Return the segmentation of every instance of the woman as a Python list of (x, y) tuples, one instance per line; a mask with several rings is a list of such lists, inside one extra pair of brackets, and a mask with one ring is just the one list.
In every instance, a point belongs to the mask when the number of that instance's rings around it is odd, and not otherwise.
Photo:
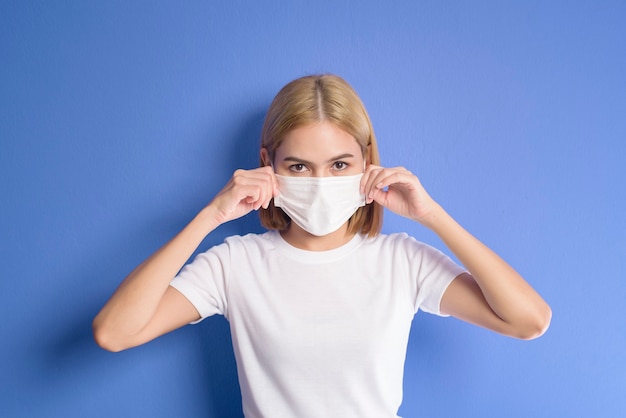
[[(113, 352), (137, 346), (184, 325), (215, 314), (225, 315), (230, 325), (246, 417), (396, 417), (401, 401), (403, 368), (411, 322), (418, 309), (441, 315), (449, 315), (512, 337), (532, 340), (546, 331), (552, 315), (549, 306), (507, 263), (457, 224), (427, 193), (416, 176), (404, 168), (381, 168), (372, 124), (357, 94), (343, 79), (332, 75), (302, 77), (286, 85), (273, 100), (264, 123), (260, 156), (261, 168), (236, 171), (227, 185), (177, 236), (135, 269), (126, 279), (94, 320), (94, 335), (99, 345)], [(380, 235), (383, 207), (415, 221), (434, 231), (464, 265), (463, 269), (440, 252), (403, 234)], [(257, 209), (267, 233), (233, 237), (203, 253), (176, 275), (206, 235), (221, 224), (240, 217)]]

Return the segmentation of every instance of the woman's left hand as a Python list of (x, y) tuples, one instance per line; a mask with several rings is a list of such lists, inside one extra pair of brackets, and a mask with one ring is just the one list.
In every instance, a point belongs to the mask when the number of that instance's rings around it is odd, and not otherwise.
[(441, 300), (441, 312), (504, 334), (524, 339), (536, 338), (544, 333), (549, 325), (552, 314), (549, 306), (516, 271), (497, 255), (463, 228), (438, 205), (428, 194), (416, 176), (404, 168), (385, 168), (371, 165), (366, 169), (361, 182), (361, 192), (365, 194), (367, 203), (376, 202), (396, 213), (419, 222), (436, 233), (443, 242), (469, 272), (459, 275), (448, 287)]
[(395, 213), (427, 225), (434, 214), (437, 204), (426, 191), (417, 177), (412, 173), (403, 167), (387, 168), (374, 165), (370, 165), (366, 170), (361, 181), (361, 191), (366, 197), (366, 203), (376, 202)]

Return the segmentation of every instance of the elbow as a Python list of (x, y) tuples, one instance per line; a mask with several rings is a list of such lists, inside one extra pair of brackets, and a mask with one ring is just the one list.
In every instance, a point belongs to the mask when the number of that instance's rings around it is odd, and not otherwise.
[(97, 345), (101, 348), (107, 351), (112, 352), (119, 352), (124, 350), (129, 347), (127, 347), (122, 344), (119, 338), (115, 338), (115, 337), (111, 332), (107, 331), (107, 328), (101, 324), (98, 323), (97, 318), (92, 325), (92, 330), (94, 339)]
[(544, 309), (536, 314), (530, 319), (526, 323), (523, 327), (519, 327), (514, 337), (524, 340), (533, 340), (542, 336), (548, 329), (550, 325), (552, 316), (552, 312), (549, 306), (546, 305)]

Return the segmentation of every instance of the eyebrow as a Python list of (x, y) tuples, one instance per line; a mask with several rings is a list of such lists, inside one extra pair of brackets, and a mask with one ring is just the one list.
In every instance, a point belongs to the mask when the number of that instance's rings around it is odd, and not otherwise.
[[(307, 164), (311, 165), (313, 163), (312, 162), (299, 158), (291, 156), (288, 156), (283, 159), (283, 161), (288, 161), (295, 162), (301, 164)], [(343, 159), (350, 158), (354, 158), (354, 155), (349, 153), (345, 153), (340, 155), (339, 155), (332, 158), (326, 161), (327, 162), (331, 162)]]

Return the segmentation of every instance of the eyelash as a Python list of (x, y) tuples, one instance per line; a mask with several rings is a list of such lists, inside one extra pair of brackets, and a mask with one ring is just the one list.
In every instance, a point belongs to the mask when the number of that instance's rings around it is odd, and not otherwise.
[(304, 171), (303, 168), (307, 167), (303, 164), (294, 164), (290, 166), (289, 165), (289, 170), (294, 172), (299, 173)]
[[(339, 171), (343, 171), (349, 167), (349, 164), (343, 161), (337, 161), (333, 163), (333, 168)], [(305, 164), (297, 163), (299, 164), (294, 164), (290, 166), (289, 165), (289, 170), (298, 173), (304, 172), (304, 170), (307, 166)]]

